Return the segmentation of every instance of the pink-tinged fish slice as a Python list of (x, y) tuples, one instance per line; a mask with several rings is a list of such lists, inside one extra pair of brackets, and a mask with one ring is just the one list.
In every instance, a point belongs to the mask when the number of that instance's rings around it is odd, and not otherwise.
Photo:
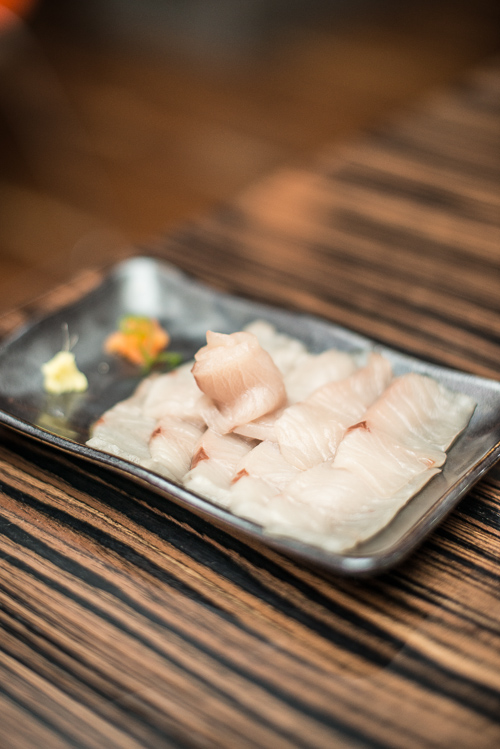
[(207, 331), (207, 345), (199, 350), (195, 356), (195, 363), (192, 370), (195, 379), (201, 391), (211, 398), (222, 418), (215, 426), (223, 433), (227, 433), (239, 425), (256, 419), (283, 406), (287, 400), (282, 376), (269, 354), (260, 346), (256, 337), (252, 333), (240, 332), (228, 335)]
[(157, 424), (150, 437), (149, 445), (151, 461), (145, 466), (175, 481), (180, 481), (190, 468), (194, 451), (205, 429), (174, 416), (164, 416)]
[(298, 469), (305, 470), (326, 460), (332, 460), (345, 431), (340, 422), (324, 409), (306, 400), (301, 403), (290, 406), (277, 421), (275, 427), (275, 432), (280, 451), (284, 458), (292, 465)]
[(260, 443), (244, 456), (237, 466), (236, 471), (231, 483), (230, 498), (230, 509), (240, 516), (255, 521), (259, 512), (265, 517), (265, 506), (269, 501), (273, 497), (286, 487), (300, 471), (288, 463), (281, 454), (278, 446), (274, 443), (265, 441)]
[(422, 440), (446, 451), (452, 443), (468, 424), (476, 404), (469, 396), (449, 390), (444, 385), (429, 377), (415, 373), (409, 373), (395, 379), (383, 395), (370, 408), (364, 417), (374, 430), (381, 430), (408, 444), (420, 444)]
[(255, 509), (254, 516), (250, 517), (249, 507), (245, 507), (246, 517), (263, 526), (264, 530), (273, 535), (293, 538), (325, 549), (331, 552), (342, 553), (376, 534), (388, 524), (398, 512), (440, 469), (431, 469), (414, 477), (400, 490), (388, 498), (380, 497), (358, 474), (324, 463), (301, 473), (283, 491)]
[(355, 371), (357, 367), (354, 357), (347, 353), (333, 349), (317, 354), (305, 353), (298, 360), (295, 366), (285, 376), (284, 380), (289, 405), (305, 399), (318, 388), (329, 382), (341, 380), (347, 377)]
[(252, 448), (255, 444), (233, 434), (222, 435), (208, 428), (195, 446), (190, 469), (184, 477), (183, 482), (187, 488), (200, 494), (223, 506), (228, 506), (230, 499), (229, 494), (232, 480), (235, 474), (238, 463)]
[(144, 400), (144, 416), (159, 419), (165, 416), (175, 416), (202, 426), (205, 422), (204, 412), (207, 406), (207, 398), (200, 390), (191, 371), (193, 363), (190, 362), (166, 374), (148, 378), (150, 385)]
[(255, 439), (261, 441), (269, 441), (276, 442), (277, 438), (275, 430), (276, 421), (282, 414), (285, 409), (280, 409), (265, 415), (255, 420), (239, 426), (234, 429), (234, 433), (251, 439)]
[(275, 487), (260, 477), (248, 475), (243, 475), (231, 488), (229, 496), (230, 503), (229, 508), (234, 514), (258, 524), (264, 526), (268, 519), (268, 511), (267, 506), (271, 500), (277, 495), (277, 491)]
[(374, 430), (364, 421), (348, 429), (338, 449), (334, 462), (334, 467), (348, 470), (362, 478), (378, 497), (389, 498), (398, 492), (418, 475), (443, 465), (446, 459), (446, 452), (425, 443), (420, 449), (412, 449), (401, 444), (401, 440), (381, 431)]
[(144, 416), (140, 399), (132, 398), (118, 404), (104, 414), (93, 427), (91, 439), (86, 443), (91, 447), (120, 457), (131, 462), (140, 464), (142, 460), (150, 459), (149, 444), (149, 439), (156, 425), (156, 420)]
[(332, 460), (347, 428), (361, 419), (368, 405), (381, 394), (392, 378), (392, 371), (389, 362), (378, 354), (371, 354), (366, 365), (341, 381), (331, 382), (316, 390), (302, 402), (289, 406), (276, 421), (274, 431), (283, 456), (296, 467), (305, 470), (326, 460)]
[(390, 384), (393, 377), (392, 368), (389, 361), (379, 353), (370, 353), (365, 366), (358, 369), (349, 376), (339, 381), (330, 382), (317, 389), (309, 396), (308, 401), (337, 414), (339, 419), (346, 427), (360, 419), (364, 413), (382, 394)]
[(269, 353), (280, 372), (284, 375), (296, 366), (299, 360), (307, 351), (305, 345), (299, 340), (278, 332), (275, 327), (266, 321), (261, 320), (257, 320), (246, 327), (244, 331), (253, 333), (256, 337), (261, 347)]
[[(298, 474), (282, 491), (260, 502), (253, 508), (243, 505), (247, 518), (262, 525), (265, 530), (274, 534), (288, 536), (304, 540), (314, 538), (314, 542), (325, 542), (337, 526), (342, 527), (345, 523), (353, 518), (363, 517), (376, 497), (375, 493), (357, 476), (345, 470), (334, 469), (330, 463), (322, 463)], [(235, 505), (234, 510), (239, 515), (239, 505)], [(347, 546), (353, 541), (348, 539)]]
[(264, 441), (252, 448), (237, 464), (232, 481), (232, 486), (236, 485), (243, 476), (250, 476), (262, 479), (274, 487), (277, 491), (283, 488), (298, 474), (299, 470), (287, 462), (283, 457), (277, 444), (270, 442)]

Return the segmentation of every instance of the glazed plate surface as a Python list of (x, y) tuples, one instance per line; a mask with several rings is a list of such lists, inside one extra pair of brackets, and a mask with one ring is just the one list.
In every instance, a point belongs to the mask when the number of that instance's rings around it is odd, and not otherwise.
[[(246, 535), (287, 555), (334, 573), (351, 574), (373, 574), (387, 569), (401, 561), (432, 531), (457, 504), (461, 498), (500, 458), (500, 383), (438, 366), (403, 354), (328, 322), (306, 315), (293, 313), (214, 291), (161, 261), (145, 257), (137, 257), (117, 265), (99, 286), (78, 301), (21, 329), (0, 347), (0, 423), (58, 449), (80, 456), (88, 461), (89, 472), (96, 463), (119, 472), (163, 495), (166, 502), (175, 501), (227, 530)], [(258, 526), (238, 517), (174, 483), (136, 465), (86, 446), (92, 424), (110, 407), (132, 393), (141, 378), (135, 367), (103, 353), (103, 342), (124, 314), (145, 315), (158, 318), (171, 334), (171, 349), (189, 360), (204, 342), (207, 329), (228, 333), (238, 330), (255, 319), (267, 319), (280, 331), (301, 339), (311, 351), (318, 352), (332, 347), (351, 352), (367, 350), (379, 351), (391, 361), (395, 374), (414, 371), (429, 375), (452, 389), (469, 395), (478, 403), (469, 425), (451, 448), (443, 471), (406, 505), (386, 528), (371, 539), (344, 554), (333, 554), (301, 542), (269, 536)], [(66, 324), (71, 336), (78, 336), (74, 351), (78, 366), (88, 376), (89, 390), (82, 394), (51, 395), (44, 393), (41, 366), (62, 348)]]

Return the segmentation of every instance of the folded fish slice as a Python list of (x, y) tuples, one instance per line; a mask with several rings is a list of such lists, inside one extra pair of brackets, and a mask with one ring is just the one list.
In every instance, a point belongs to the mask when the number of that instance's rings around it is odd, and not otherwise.
[(176, 416), (200, 425), (205, 423), (204, 412), (207, 406), (207, 399), (200, 390), (191, 371), (194, 362), (190, 362), (166, 374), (150, 378), (151, 384), (145, 397), (143, 406), (145, 416), (160, 419), (165, 416)]
[(365, 366), (341, 381), (330, 382), (314, 391), (308, 398), (301, 402), (288, 407), (276, 421), (274, 431), (282, 453), (287, 460), (298, 468), (305, 470), (326, 460), (332, 460), (347, 428), (361, 419), (367, 408), (383, 391), (391, 381), (392, 373), (390, 363), (379, 354), (371, 354)]
[(347, 353), (333, 349), (330, 349), (319, 354), (304, 353), (298, 360), (295, 366), (285, 376), (284, 380), (289, 405), (305, 399), (318, 388), (329, 382), (341, 380), (347, 377), (355, 371), (357, 367), (354, 357)]
[(222, 435), (209, 428), (204, 433), (196, 445), (194, 450), (190, 469), (184, 477), (183, 482), (186, 487), (224, 506), (228, 505), (230, 501), (229, 493), (231, 486), (231, 482), (235, 474), (239, 462), (252, 448), (254, 444), (236, 435), (228, 434)]
[(113, 454), (131, 462), (139, 464), (144, 460), (150, 459), (149, 442), (152, 433), (156, 425), (156, 419), (144, 417), (140, 399), (132, 398), (118, 404), (108, 411), (97, 421), (92, 430), (92, 435), (87, 444), (91, 447)]
[(394, 380), (380, 399), (371, 406), (364, 417), (372, 429), (384, 431), (403, 441), (404, 445), (411, 444), (419, 445), (424, 441), (446, 451), (452, 443), (468, 424), (476, 404), (469, 396), (449, 390), (445, 386), (431, 378), (417, 373), (408, 373)]
[(239, 425), (256, 419), (283, 406), (286, 400), (286, 394), (281, 373), (274, 363), (270, 355), (262, 348), (253, 334), (245, 332), (240, 332), (228, 335), (207, 331), (207, 345), (198, 351), (192, 371), (199, 388), (212, 400), (222, 417), (215, 426), (220, 432), (229, 432)]
[(150, 437), (149, 444), (151, 460), (146, 467), (179, 482), (190, 468), (194, 451), (205, 429), (175, 416), (164, 416), (157, 424)]
[(419, 449), (412, 449), (401, 444), (401, 439), (395, 439), (392, 435), (370, 428), (367, 422), (363, 421), (348, 430), (338, 449), (334, 462), (335, 468), (348, 470), (360, 476), (378, 497), (389, 498), (398, 492), (416, 476), (434, 468), (442, 466), (446, 459), (446, 452), (425, 443)]
[[(338, 553), (344, 552), (371, 537), (384, 528), (413, 495), (414, 496), (440, 469), (430, 469), (414, 477), (403, 487), (390, 497), (382, 497), (356, 473), (327, 464), (322, 464), (302, 473), (290, 483), (286, 490), (257, 507), (254, 512), (247, 506), (243, 506), (245, 517), (263, 526), (265, 531), (275, 536), (285, 536), (316, 545), (328, 551)], [(237, 505), (234, 510), (239, 515), (241, 510)]]
[(266, 321), (258, 320), (246, 326), (245, 331), (255, 335), (261, 347), (268, 352), (281, 373), (284, 375), (296, 366), (297, 362), (307, 351), (303, 343), (297, 339), (291, 337), (276, 331), (275, 327)]

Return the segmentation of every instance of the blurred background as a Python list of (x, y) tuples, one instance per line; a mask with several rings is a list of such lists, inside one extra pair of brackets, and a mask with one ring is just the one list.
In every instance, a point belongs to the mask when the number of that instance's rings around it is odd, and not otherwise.
[(321, 150), (352, 139), (436, 89), (458, 80), (463, 73), (500, 51), (500, 3), (496, 0), (175, 0), (88, 0), (74, 4), (63, 0), (0, 0), (0, 312), (25, 302), (89, 266), (106, 264), (128, 253), (132, 245), (144, 245), (185, 220), (207, 212), (280, 166), (310, 163)]

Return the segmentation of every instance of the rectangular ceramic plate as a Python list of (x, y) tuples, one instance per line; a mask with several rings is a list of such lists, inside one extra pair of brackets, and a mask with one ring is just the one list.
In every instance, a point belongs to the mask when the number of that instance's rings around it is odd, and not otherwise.
[[(99, 286), (77, 302), (22, 329), (0, 348), (0, 423), (63, 450), (122, 473), (201, 515), (209, 522), (243, 533), (284, 553), (332, 572), (352, 574), (363, 574), (380, 572), (401, 561), (456, 505), (460, 499), (500, 456), (500, 383), (439, 367), (399, 353), (335, 325), (306, 315), (291, 313), (211, 290), (164, 263), (150, 258), (138, 257), (118, 265)], [(170, 481), (128, 462), (85, 446), (91, 425), (108, 408), (131, 393), (139, 381), (137, 369), (120, 360), (103, 354), (103, 342), (124, 314), (139, 314), (158, 318), (172, 334), (171, 350), (179, 352), (188, 360), (204, 342), (207, 329), (230, 333), (258, 318), (270, 320), (280, 331), (301, 339), (314, 353), (333, 347), (348, 351), (372, 350), (381, 352), (391, 361), (396, 375), (411, 370), (432, 376), (452, 389), (471, 395), (478, 404), (469, 425), (451, 449), (443, 471), (406, 505), (383, 531), (347, 553), (336, 555), (297, 541), (268, 536), (260, 527), (238, 517)], [(74, 351), (79, 368), (88, 376), (89, 388), (85, 394), (49, 395), (43, 391), (41, 368), (63, 346), (63, 327), (67, 324), (71, 336), (79, 336)]]

